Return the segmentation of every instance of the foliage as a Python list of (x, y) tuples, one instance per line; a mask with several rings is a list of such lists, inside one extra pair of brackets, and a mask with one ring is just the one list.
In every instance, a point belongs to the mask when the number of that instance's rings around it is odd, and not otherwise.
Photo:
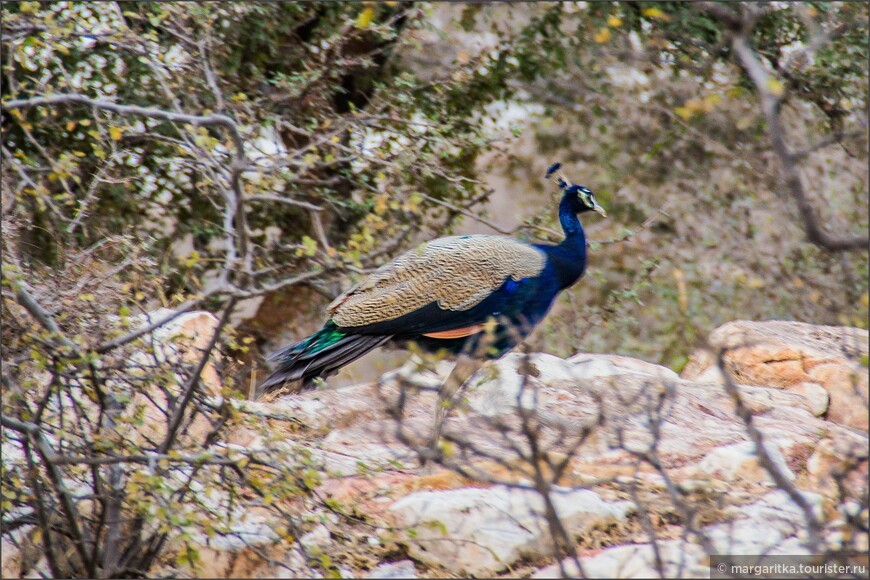
[[(727, 319), (776, 317), (867, 326), (867, 249), (839, 253), (804, 240), (791, 189), (784, 184), (759, 96), (775, 95), (793, 155), (825, 230), (853, 235), (866, 233), (867, 8), (866, 4), (770, 5), (755, 15), (723, 5), (667, 2), (436, 6), (403, 3), (156, 3), (3, 3), (2, 128), (3, 306), (3, 539), (29, 529), (55, 576), (148, 576), (174, 538), (174, 572), (203, 564), (200, 539), (240, 541), (238, 499), (255, 497), (261, 509), (280, 510), (285, 525), (266, 533), (291, 539), (304, 534), (316, 510), (333, 510), (311, 493), (322, 467), (299, 445), (289, 445), (271, 430), (286, 417), (263, 417), (242, 402), (231, 372), (262, 337), (238, 331), (235, 313), (246, 299), (289, 296), (293, 316), (315, 305), (299, 304), (302, 288), (331, 296), (419, 237), (448, 233), (492, 197), (526, 195), (510, 208), (532, 215), (509, 233), (531, 240), (554, 235), (553, 192), (544, 199), (541, 175), (551, 160), (562, 160), (572, 177), (594, 188), (612, 216), (603, 226), (587, 220), (592, 256), (588, 277), (549, 320), (542, 334), (547, 349), (564, 355), (580, 349), (642, 355), (679, 367), (688, 346)], [(752, 17), (750, 44), (772, 78), (761, 90), (734, 53), (732, 18)], [(191, 346), (160, 334), (162, 327), (195, 308), (211, 310), (220, 319)], [(500, 111), (519, 103), (535, 131), (504, 137), (493, 129)], [(247, 428), (268, 440), (270, 454), (256, 458), (225, 438), (231, 426)], [(478, 178), (484, 171), (512, 176), (514, 185), (494, 195)], [(326, 554), (302, 554), (324, 573), (337, 573)], [(221, 389), (203, 384), (211, 371), (223, 375)]]
[[(227, 324), (238, 301), (306, 284), (320, 289), (340, 274), (364, 275), (423, 229), (448, 230), (459, 215), (455, 209), (479, 202), (488, 194), (474, 177), (476, 157), (490, 146), (475, 118), (484, 105), (506, 94), (511, 64), (469, 61), (424, 78), (397, 58), (425, 23), (423, 10), (410, 4), (269, 3), (20, 3), (3, 5), (3, 130), (4, 310), (10, 317), (4, 328), (4, 444), (18, 450), (22, 463), (4, 463), (3, 481), (13, 492), (4, 505), (4, 533), (36, 529), (53, 575), (110, 577), (146, 575), (164, 549), (168, 535), (178, 533), (178, 564), (197, 566), (196, 534), (231, 536), (238, 521), (233, 498), (246, 492), (260, 495), (264, 507), (279, 509), (292, 498), (306, 498), (317, 476), (299, 449), (281, 449), (275, 458), (253, 458), (223, 440), (228, 425), (244, 423), (232, 401), (239, 397), (226, 366), (245, 353), (252, 338), (235, 335)], [(194, 308), (210, 308), (222, 318), (196, 356), (170, 357), (159, 352), (168, 337), (155, 334), (175, 317)], [(223, 371), (222, 392), (200, 384), (211, 364)], [(300, 536), (299, 519), (288, 516), (285, 535)]]

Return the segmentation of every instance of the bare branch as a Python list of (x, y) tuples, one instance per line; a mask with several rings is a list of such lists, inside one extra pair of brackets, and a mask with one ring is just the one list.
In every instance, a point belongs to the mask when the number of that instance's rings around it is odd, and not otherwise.
[(174, 122), (186, 123), (196, 126), (223, 126), (229, 131), (234, 142), (237, 158), (244, 155), (244, 140), (235, 121), (226, 115), (214, 114), (202, 116), (179, 113), (156, 108), (117, 104), (105, 99), (93, 99), (77, 93), (66, 93), (47, 96), (34, 97), (29, 99), (16, 99), (2, 102), (2, 108), (13, 109), (28, 108), (47, 105), (74, 104), (79, 104), (124, 115), (142, 116)]
[(225, 105), (221, 91), (219, 87), (211, 64), (209, 55), (206, 47), (207, 41), (203, 38), (196, 43), (199, 50), (201, 61), (207, 82), (215, 99), (218, 110), (223, 110)]
[[(238, 297), (243, 295), (240, 293), (234, 293), (231, 287), (225, 286), (221, 286), (211, 290), (198, 298), (192, 299), (185, 302), (177, 307), (171, 312), (158, 319), (135, 330), (129, 332), (119, 337), (106, 342), (93, 349), (97, 354), (102, 354), (129, 343), (154, 330), (169, 323), (183, 314), (192, 310), (208, 299), (223, 294), (229, 294)], [(249, 297), (245, 295), (242, 297)]]
[(257, 194), (255, 195), (247, 196), (247, 201), (257, 201), (281, 203), (291, 205), (312, 211), (320, 212), (324, 211), (324, 208), (307, 202), (270, 194)]
[(82, 219), (88, 215), (88, 208), (104, 176), (111, 166), (118, 153), (114, 153), (111, 158), (102, 162), (98, 170), (91, 180), (87, 191), (80, 203), (75, 216), (67, 227), (67, 233), (73, 234), (80, 224)]
[(418, 194), (423, 198), (429, 201), (445, 207), (472, 219), (491, 228), (501, 234), (506, 235), (511, 235), (513, 232), (495, 224), (494, 223), (479, 216), (466, 209), (428, 195), (423, 193)]
[(186, 415), (187, 408), (200, 381), (200, 377), (206, 365), (209, 361), (212, 351), (216, 345), (222, 330), (228, 321), (235, 305), (237, 299), (231, 298), (225, 307), (224, 312), (208, 344), (202, 354), (198, 366), (190, 377), (182, 390), (182, 394), (169, 423), (166, 436), (159, 448), (160, 452), (165, 454), (173, 445), (182, 421)]
[(31, 422), (23, 421), (11, 417), (7, 414), (2, 414), (0, 417), (0, 424), (4, 427), (26, 435), (36, 434), (40, 428), (37, 424)]
[(60, 341), (63, 345), (72, 349), (77, 352), (79, 349), (77, 345), (67, 338), (55, 322), (50, 314), (42, 307), (31, 293), (32, 289), (22, 280), (18, 280), (14, 282), (17, 300), (40, 324)]
[(861, 124), (861, 128), (851, 131), (838, 131), (832, 134), (828, 137), (813, 144), (804, 149), (792, 153), (793, 160), (797, 162), (803, 160), (815, 152), (835, 144), (841, 144), (844, 140), (859, 137), (867, 134), (867, 122), (865, 118)]

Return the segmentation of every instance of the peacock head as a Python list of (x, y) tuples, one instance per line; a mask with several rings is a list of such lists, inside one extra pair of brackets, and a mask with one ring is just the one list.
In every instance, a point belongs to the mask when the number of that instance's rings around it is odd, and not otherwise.
[(564, 197), (570, 201), (577, 214), (589, 211), (595, 211), (605, 217), (607, 214), (603, 207), (596, 202), (593, 192), (588, 187), (573, 184), (565, 178), (563, 174), (559, 171), (561, 167), (561, 163), (554, 163), (548, 170), (546, 174), (547, 178), (554, 177), (557, 184), (564, 193)]

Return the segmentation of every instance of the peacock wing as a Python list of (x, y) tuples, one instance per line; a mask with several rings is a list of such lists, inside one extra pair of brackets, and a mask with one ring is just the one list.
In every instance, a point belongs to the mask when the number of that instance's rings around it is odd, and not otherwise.
[(538, 276), (546, 265), (546, 256), (543, 251), (505, 236), (477, 235), (445, 237), (421, 244), (380, 268), (363, 281), (336, 298), (327, 308), (332, 321), (340, 327), (347, 328), (367, 326), (398, 318), (434, 303), (442, 310), (455, 311), (466, 311), (477, 305), (498, 288), (509, 277), (516, 280)]

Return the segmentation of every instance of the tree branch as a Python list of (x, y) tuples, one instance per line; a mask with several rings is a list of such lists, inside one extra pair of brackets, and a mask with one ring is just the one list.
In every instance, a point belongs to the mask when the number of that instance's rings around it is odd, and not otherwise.
[(159, 449), (161, 453), (166, 453), (171, 449), (176, 437), (187, 408), (199, 382), (202, 373), (220, 336), (222, 330), (228, 321), (236, 302), (236, 298), (230, 298), (222, 316), (208, 344), (204, 350), (198, 366), (185, 385), (179, 402), (170, 420), (166, 436)]
[(780, 115), (781, 95), (773, 90), (780, 81), (770, 76), (751, 48), (748, 40), (749, 32), (743, 30), (732, 34), (732, 48), (739, 63), (753, 82), (759, 95), (763, 113), (767, 122), (768, 131), (775, 153), (779, 159), (786, 186), (790, 194), (796, 201), (808, 241), (830, 252), (857, 250), (867, 250), (870, 243), (869, 236), (836, 237), (829, 234), (821, 227), (818, 216), (807, 195), (796, 164), (799, 156), (790, 152), (785, 141), (785, 134)]
[(324, 211), (324, 208), (307, 202), (270, 194), (257, 194), (246, 197), (248, 201), (257, 201), (281, 203), (291, 205), (312, 211), (320, 212)]
[(123, 105), (114, 103), (105, 99), (93, 99), (77, 93), (63, 93), (54, 95), (35, 97), (28, 99), (16, 99), (2, 102), (2, 107), (8, 109), (28, 108), (46, 105), (73, 104), (79, 104), (124, 115), (142, 116), (174, 122), (186, 123), (196, 126), (222, 126), (229, 131), (233, 140), (237, 157), (244, 154), (244, 140), (235, 121), (226, 115), (214, 114), (202, 116), (171, 112), (153, 107), (144, 107), (132, 105)]
[(47, 330), (53, 335), (65, 346), (78, 353), (79, 347), (69, 339), (68, 339), (57, 325), (50, 314), (42, 307), (31, 293), (28, 285), (22, 279), (14, 282), (17, 301)]
[(230, 291), (225, 287), (218, 287), (208, 292), (201, 297), (189, 300), (179, 306), (171, 312), (155, 321), (138, 328), (119, 337), (106, 342), (93, 349), (97, 354), (103, 354), (128, 343), (170, 322), (185, 313), (193, 309), (209, 298)]
[(823, 525), (816, 516), (811, 505), (782, 470), (779, 464), (775, 462), (764, 444), (764, 437), (754, 423), (752, 413), (743, 401), (738, 388), (726, 367), (724, 357), (727, 350), (721, 349), (717, 356), (717, 366), (724, 379), (724, 386), (725, 390), (735, 404), (736, 413), (743, 422), (747, 433), (755, 448), (759, 463), (769, 475), (777, 487), (786, 493), (789, 497), (802, 511), (807, 524), (811, 543), (810, 552), (815, 553), (821, 544), (822, 538)]

